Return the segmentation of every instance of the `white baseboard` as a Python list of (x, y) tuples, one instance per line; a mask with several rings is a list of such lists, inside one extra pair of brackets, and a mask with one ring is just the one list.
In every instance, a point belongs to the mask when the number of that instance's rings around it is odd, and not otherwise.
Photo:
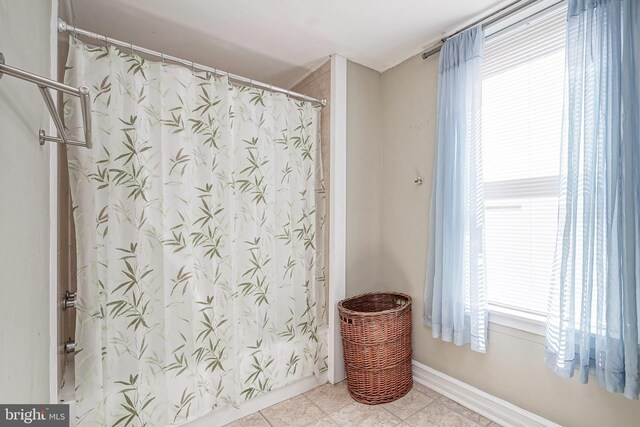
[(422, 384), (439, 393), (490, 419), (495, 422), (506, 427), (561, 427), (553, 422), (485, 392), (414, 360), (413, 365), (413, 377), (415, 382)]
[(225, 408), (214, 410), (198, 419), (185, 424), (184, 427), (219, 427), (237, 420), (256, 412), (306, 392), (327, 382), (327, 378), (326, 373), (318, 377), (313, 376), (301, 379), (293, 383), (262, 396), (254, 398), (243, 403), (238, 409), (234, 408)]

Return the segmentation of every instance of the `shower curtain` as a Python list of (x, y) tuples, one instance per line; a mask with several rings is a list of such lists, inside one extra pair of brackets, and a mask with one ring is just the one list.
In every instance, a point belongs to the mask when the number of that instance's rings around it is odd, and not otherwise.
[[(67, 84), (88, 86), (92, 92), (94, 148), (90, 150), (80, 147), (69, 147), (69, 168), (77, 239), (78, 279), (76, 378), (77, 418), (79, 425), (120, 426), (160, 426), (184, 423), (218, 407), (235, 406), (295, 380), (326, 371), (325, 304), (322, 238), (324, 193), (319, 152), (319, 111), (310, 104), (253, 88), (230, 84), (227, 78), (145, 59), (112, 47), (91, 47), (72, 38), (65, 76)], [(66, 126), (77, 135), (81, 133), (80, 109), (69, 98), (65, 100)]]

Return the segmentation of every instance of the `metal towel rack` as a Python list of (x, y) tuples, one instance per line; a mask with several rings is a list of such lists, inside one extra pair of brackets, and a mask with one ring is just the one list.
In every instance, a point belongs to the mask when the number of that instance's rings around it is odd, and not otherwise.
[[(60, 137), (50, 136), (46, 135), (45, 130), (40, 130), (39, 135), (40, 146), (48, 141), (92, 148), (91, 121), (91, 99), (89, 89), (85, 86), (81, 86), (77, 88), (57, 82), (11, 66), (5, 65), (5, 60), (4, 55), (0, 52), (0, 80), (4, 74), (34, 83), (38, 86), (42, 96), (56, 127)], [(65, 130), (60, 116), (57, 111), (56, 106), (49, 89), (53, 89), (71, 95), (78, 97), (80, 99), (84, 130), (84, 141), (80, 141), (69, 138)]]

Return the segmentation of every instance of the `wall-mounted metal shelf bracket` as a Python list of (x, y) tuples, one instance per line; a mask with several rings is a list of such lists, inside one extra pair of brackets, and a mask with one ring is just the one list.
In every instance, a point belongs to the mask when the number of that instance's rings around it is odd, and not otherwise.
[[(81, 86), (77, 88), (10, 66), (6, 65), (4, 55), (0, 52), (0, 80), (4, 74), (37, 84), (49, 112), (58, 131), (59, 137), (53, 136), (48, 136), (44, 130), (40, 130), (39, 135), (40, 146), (48, 141), (92, 148), (91, 121), (91, 99), (89, 89), (85, 86)], [(80, 141), (69, 138), (64, 128), (61, 117), (57, 110), (55, 103), (51, 94), (50, 89), (56, 90), (80, 98), (84, 129), (84, 141)]]

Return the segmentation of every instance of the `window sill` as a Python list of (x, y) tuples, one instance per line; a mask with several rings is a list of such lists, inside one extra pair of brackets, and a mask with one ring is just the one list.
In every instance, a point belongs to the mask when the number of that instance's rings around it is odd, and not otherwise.
[(538, 335), (544, 336), (546, 329), (546, 318), (543, 316), (493, 305), (489, 304), (489, 323), (500, 325)]

